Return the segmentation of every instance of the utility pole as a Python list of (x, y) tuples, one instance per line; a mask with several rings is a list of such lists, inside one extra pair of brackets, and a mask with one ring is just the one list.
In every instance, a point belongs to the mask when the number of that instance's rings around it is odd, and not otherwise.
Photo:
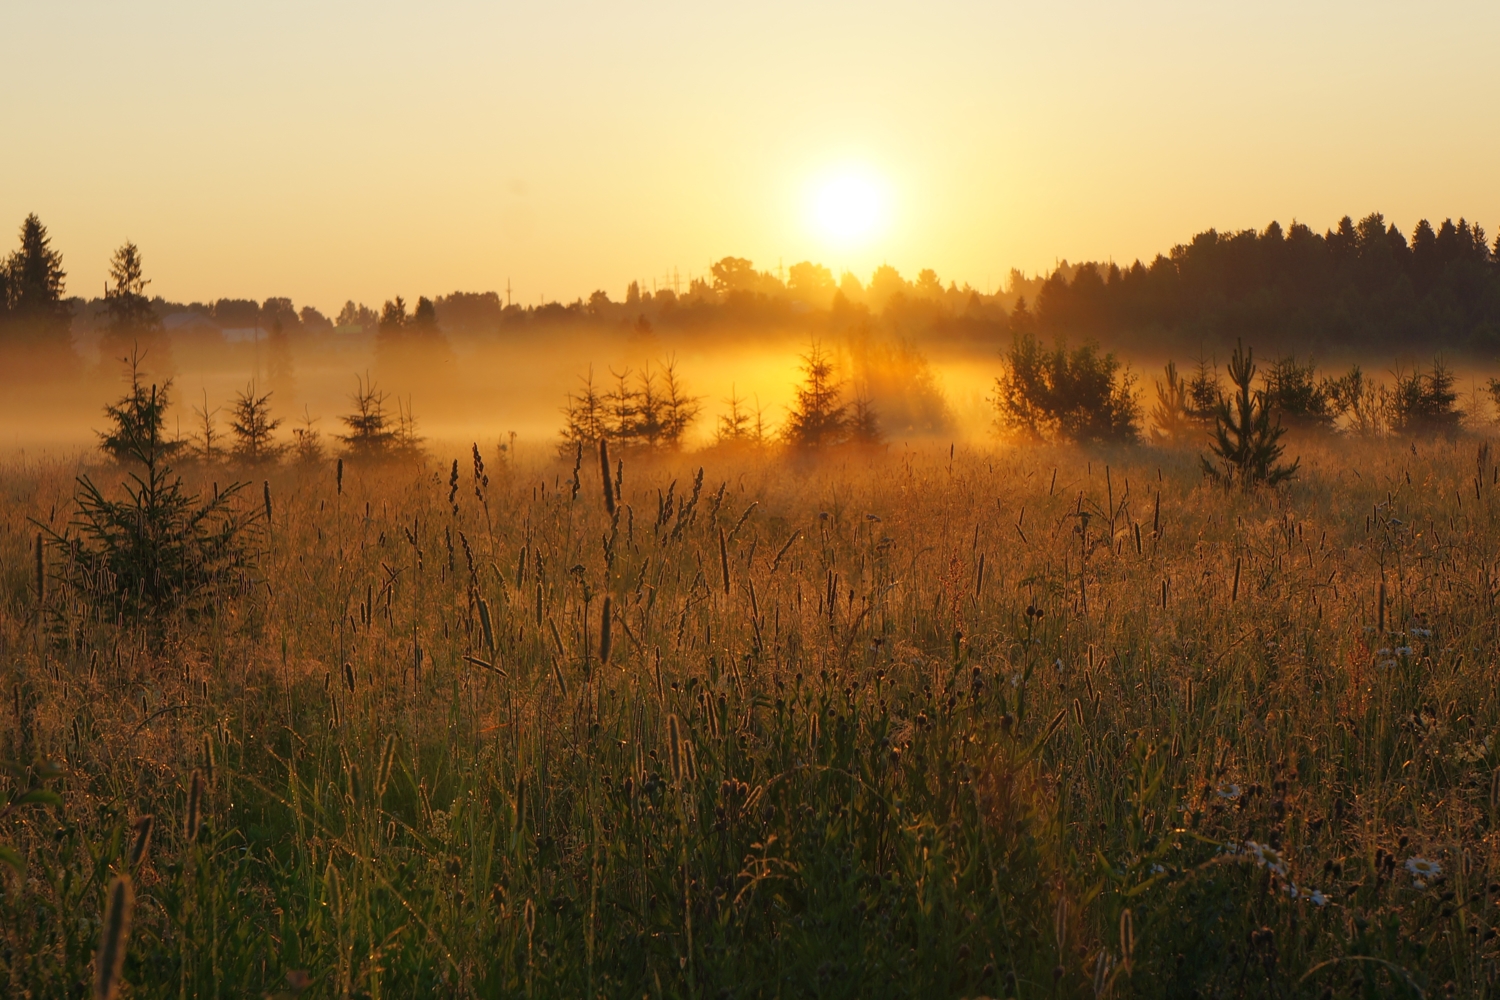
[(510, 277), (507, 278), (506, 293), (506, 305), (508, 309), (511, 305), (511, 295), (512, 291)]

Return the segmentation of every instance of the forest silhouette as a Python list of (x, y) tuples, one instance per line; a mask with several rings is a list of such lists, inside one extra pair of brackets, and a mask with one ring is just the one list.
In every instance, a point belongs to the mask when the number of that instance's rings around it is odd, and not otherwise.
[(1094, 339), (1114, 349), (1226, 347), (1243, 338), (1271, 350), (1328, 351), (1405, 348), (1486, 352), (1500, 347), (1500, 242), (1491, 248), (1483, 228), (1466, 220), (1418, 221), (1409, 239), (1378, 212), (1356, 222), (1348, 215), (1323, 235), (1298, 222), (1230, 233), (1209, 229), (1149, 261), (1062, 263), (1044, 277), (1012, 271), (1004, 289), (989, 292), (942, 280), (928, 268), (910, 280), (884, 264), (867, 281), (806, 261), (767, 272), (743, 257), (725, 257), (689, 281), (631, 282), (621, 300), (600, 289), (570, 302), (507, 303), (499, 292), (460, 292), (420, 299), (413, 313), (398, 295), (378, 308), (349, 301), (333, 317), (284, 297), (181, 303), (147, 295), (139, 249), (127, 241), (111, 260), (111, 284), (102, 298), (68, 297), (62, 256), (35, 214), (21, 225), (19, 245), (0, 269), (0, 342), (12, 359), (21, 353), (61, 374), (75, 374), (80, 344), (108, 338), (100, 353), (113, 359), (121, 342), (157, 336), (165, 327), (181, 338), (225, 336), (244, 329), (295, 336), (343, 331), (373, 334), (392, 361), (446, 350), (445, 336), (503, 336), (522, 327), (564, 325), (604, 327), (639, 333), (663, 327), (694, 331), (790, 326), (839, 331), (875, 326), (917, 340), (1000, 342), (999, 335), (1016, 332)]

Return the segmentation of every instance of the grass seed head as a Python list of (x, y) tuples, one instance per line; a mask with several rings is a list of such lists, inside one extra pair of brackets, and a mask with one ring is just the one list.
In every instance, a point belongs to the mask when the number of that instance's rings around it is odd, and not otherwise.
[(134, 904), (132, 881), (128, 875), (118, 875), (112, 879), (108, 887), (106, 912), (101, 934), (100, 944), (95, 959), (95, 977), (94, 1000), (113, 1000), (119, 993)]
[(129, 857), (129, 867), (133, 870), (139, 867), (143, 862), (148, 854), (152, 835), (154, 828), (154, 815), (146, 814), (139, 817), (133, 825), (134, 837)]
[(192, 773), (190, 783), (185, 824), (185, 835), (189, 844), (196, 842), (201, 826), (201, 817), (202, 801), (204, 790), (204, 782), (201, 770), (195, 769)]

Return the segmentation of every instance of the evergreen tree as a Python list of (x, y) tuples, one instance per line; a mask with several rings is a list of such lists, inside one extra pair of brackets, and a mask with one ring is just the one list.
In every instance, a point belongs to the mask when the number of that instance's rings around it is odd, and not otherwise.
[(47, 230), (35, 214), (29, 214), (23, 223), (20, 232), (20, 246), (0, 268), (4, 273), (4, 298), (10, 324), (28, 341), (68, 344), (72, 313), (64, 298), (66, 273), (63, 268), (61, 254), (52, 248)]
[(1197, 426), (1189, 410), (1188, 383), (1179, 375), (1174, 362), (1168, 361), (1164, 371), (1165, 380), (1155, 380), (1156, 401), (1150, 415), (1153, 426), (1151, 432), (1152, 441), (1159, 445), (1177, 445), (1188, 439)]
[(274, 442), (274, 432), (282, 423), (281, 419), (272, 418), (269, 403), (272, 392), (260, 396), (252, 382), (245, 390), (237, 393), (232, 409), (230, 424), (235, 441), (233, 455), (243, 462), (254, 464), (277, 460), (284, 452), (287, 446)]
[(832, 357), (815, 341), (802, 359), (803, 382), (795, 388), (795, 401), (782, 433), (787, 443), (797, 447), (814, 448), (836, 445), (845, 441), (849, 421), (848, 404), (841, 402), (844, 383), (838, 377)]
[(346, 445), (346, 452), (353, 458), (380, 458), (388, 456), (395, 450), (398, 443), (397, 430), (391, 427), (390, 416), (386, 408), (387, 394), (378, 388), (372, 379), (357, 379), (357, 391), (350, 396), (355, 411), (340, 418), (350, 432), (336, 437)]
[(127, 392), (117, 402), (105, 405), (105, 414), (112, 426), (99, 434), (102, 450), (117, 460), (123, 462), (138, 458), (142, 454), (170, 458), (184, 445), (183, 441), (167, 438), (165, 431), (165, 416), (170, 403), (171, 378), (165, 379), (160, 385), (144, 383), (141, 365), (145, 355), (134, 351), (124, 360), (129, 386)]
[(155, 357), (157, 366), (166, 369), (170, 368), (170, 352), (162, 324), (145, 292), (149, 279), (144, 278), (142, 257), (138, 247), (130, 240), (116, 250), (110, 261), (109, 274), (110, 281), (105, 294), (109, 323), (100, 349), (108, 356), (121, 356), (138, 351), (142, 357), (148, 352)]
[(1260, 485), (1273, 486), (1292, 477), (1301, 463), (1297, 459), (1289, 466), (1278, 463), (1285, 447), (1278, 442), (1286, 430), (1278, 423), (1273, 427), (1270, 421), (1271, 413), (1263, 391), (1251, 389), (1256, 370), (1252, 351), (1237, 347), (1227, 368), (1234, 394), (1220, 399), (1216, 412), (1214, 434), (1209, 446), (1216, 462), (1204, 455), (1202, 462), (1205, 473), (1218, 482), (1247, 489)]

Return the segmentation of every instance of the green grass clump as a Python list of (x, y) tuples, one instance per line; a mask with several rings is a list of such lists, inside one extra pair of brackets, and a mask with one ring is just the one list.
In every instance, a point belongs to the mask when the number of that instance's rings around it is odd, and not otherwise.
[(1498, 485), (1471, 443), (1302, 450), (1301, 479), (1276, 492), (1226, 493), (1202, 481), (1192, 455), (1145, 450), (850, 453), (813, 466), (742, 457), (703, 467), (626, 461), (612, 514), (592, 465), (515, 468), (454, 488), (447, 466), (285, 470), (265, 488), (272, 519), (254, 538), (253, 569), (195, 608), (139, 624), (99, 616), (62, 586), (35, 586), (35, 521), (63, 534), (73, 488), (62, 466), (11, 467), (0, 479), (0, 727), (6, 771), (0, 829), (0, 993), (88, 997), (114, 879), (134, 897), (119, 996), (497, 997), (1486, 996), (1495, 992), (1499, 720), (1494, 677)]

